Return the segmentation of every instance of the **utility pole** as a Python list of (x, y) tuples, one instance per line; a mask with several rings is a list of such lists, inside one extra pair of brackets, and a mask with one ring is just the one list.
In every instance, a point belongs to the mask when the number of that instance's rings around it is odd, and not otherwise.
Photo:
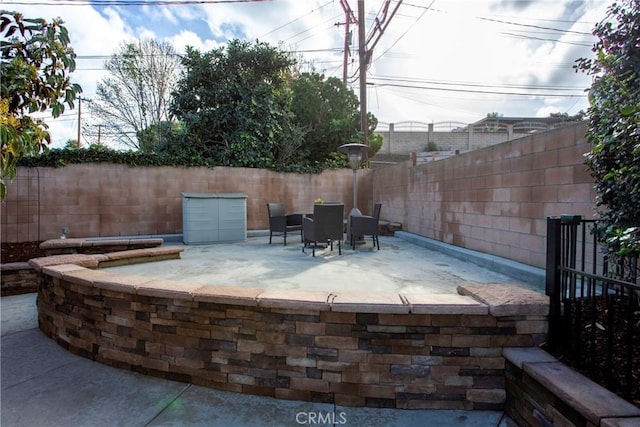
[(78, 119), (77, 138), (77, 146), (78, 150), (80, 148), (81, 128), (81, 110), (82, 98), (78, 96)]
[(77, 139), (77, 148), (81, 148), (81, 109), (82, 101), (89, 101), (90, 103), (90, 99), (79, 97), (78, 98), (78, 118)]
[(366, 74), (368, 63), (368, 52), (366, 48), (365, 35), (365, 21), (364, 0), (358, 0), (358, 21), (359, 65), (359, 82), (361, 127), (362, 135), (362, 144), (368, 145), (368, 134), (367, 111), (366, 88)]
[[(358, 22), (355, 17), (354, 14), (346, 0), (339, 0), (345, 14), (345, 28), (344, 43), (343, 66), (343, 83), (347, 86), (347, 73), (348, 59), (350, 55), (350, 47), (352, 43), (351, 31), (350, 30), (350, 25)], [(343, 25), (339, 23), (335, 25)]]
[(368, 129), (367, 112), (366, 85), (366, 72), (372, 55), (373, 49), (388, 26), (390, 21), (396, 13), (403, 0), (397, 0), (396, 5), (389, 17), (387, 16), (391, 0), (386, 0), (382, 8), (382, 19), (376, 18), (374, 27), (368, 39), (365, 39), (365, 21), (364, 0), (358, 0), (358, 16), (359, 70), (361, 127), (363, 135), (362, 143), (368, 146), (368, 137), (367, 133)]

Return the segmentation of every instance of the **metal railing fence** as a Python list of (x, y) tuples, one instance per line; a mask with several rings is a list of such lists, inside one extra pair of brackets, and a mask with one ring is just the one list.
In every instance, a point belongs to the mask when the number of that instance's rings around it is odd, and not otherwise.
[(597, 222), (566, 214), (560, 218), (547, 218), (547, 247), (546, 292), (550, 299), (549, 334), (549, 350), (588, 377), (628, 400), (640, 400), (640, 390), (638, 386), (640, 370), (640, 293), (638, 256), (622, 257), (608, 257), (592, 232)]

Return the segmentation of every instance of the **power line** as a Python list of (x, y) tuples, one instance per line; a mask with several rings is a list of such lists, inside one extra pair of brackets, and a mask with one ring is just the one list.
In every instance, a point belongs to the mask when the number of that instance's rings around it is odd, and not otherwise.
[(435, 0), (432, 0), (431, 2), (415, 20), (386, 50), (374, 60), (371, 62), (374, 62), (380, 59), (394, 47), (395, 47), (400, 40), (406, 36), (411, 29), (418, 23), (435, 2)]
[(430, 84), (446, 86), (454, 86), (492, 88), (505, 88), (531, 90), (545, 90), (560, 91), (564, 90), (583, 91), (584, 87), (559, 86), (545, 85), (527, 85), (519, 84), (495, 83), (463, 82), (437, 80), (419, 79), (404, 77), (397, 77), (381, 75), (379, 76), (373, 76), (373, 78), (383, 81), (400, 82), (426, 84)]
[(495, 91), (464, 89), (449, 88), (426, 86), (391, 83), (383, 83), (369, 82), (368, 85), (375, 87), (393, 87), (414, 89), (459, 92), (498, 95), (518, 96), (537, 97), (546, 97), (569, 98), (583, 98), (587, 96), (586, 94), (579, 95), (573, 94), (543, 93), (529, 93), (517, 92)]
[(585, 43), (575, 42), (563, 40), (538, 37), (528, 35), (512, 34), (514, 33), (501, 32), (500, 34), (513, 38), (522, 39), (532, 40), (545, 41), (550, 41), (556, 43), (567, 44), (571, 45), (589, 47), (593, 44)]
[(322, 5), (315, 9), (313, 9), (309, 12), (291, 20), (288, 22), (266, 33), (259, 37), (259, 38), (263, 38), (283, 28), (296, 22), (312, 13), (316, 12), (330, 4), (333, 3), (333, 0), (329, 0), (328, 2)]
[(188, 5), (221, 4), (246, 3), (253, 3), (271, 1), (273, 0), (52, 0), (48, 1), (12, 1), (3, 3), (10, 5), (31, 5), (54, 6), (97, 6), (101, 7), (110, 6), (165, 6)]
[(483, 17), (477, 17), (477, 19), (486, 21), (499, 23), (517, 26), (527, 27), (565, 33), (569, 33), (583, 35), (587, 35), (591, 36), (591, 33), (578, 31), (568, 30), (555, 28), (536, 25), (519, 23), (511, 21), (508, 21), (491, 18)]

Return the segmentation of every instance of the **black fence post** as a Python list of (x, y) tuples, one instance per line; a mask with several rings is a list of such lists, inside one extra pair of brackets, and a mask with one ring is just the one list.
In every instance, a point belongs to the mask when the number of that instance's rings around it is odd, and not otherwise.
[(561, 256), (561, 222), (560, 218), (547, 217), (547, 240), (545, 286), (546, 295), (550, 297), (549, 316), (549, 326), (548, 333), (550, 350), (553, 351), (558, 348), (559, 341), (561, 337), (561, 302), (560, 293), (561, 289), (560, 282), (560, 272), (559, 267)]

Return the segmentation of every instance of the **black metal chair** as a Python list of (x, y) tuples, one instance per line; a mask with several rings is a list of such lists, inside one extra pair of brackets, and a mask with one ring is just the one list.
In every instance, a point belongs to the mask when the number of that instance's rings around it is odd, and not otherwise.
[(326, 244), (330, 244), (331, 251), (333, 248), (333, 243), (337, 241), (340, 256), (341, 254), (341, 243), (344, 238), (343, 226), (344, 210), (344, 204), (316, 204), (314, 207), (313, 218), (307, 217), (303, 218), (303, 251), (308, 244), (312, 245), (313, 256), (315, 256), (315, 248), (319, 243)]
[(350, 216), (350, 242), (353, 250), (355, 250), (356, 243), (356, 239), (360, 237), (372, 236), (373, 240), (373, 246), (379, 250), (379, 221), (381, 209), (381, 203), (374, 204), (374, 211), (372, 216), (368, 216), (364, 215), (360, 216)]
[(298, 231), (301, 233), (301, 242), (302, 240), (302, 214), (286, 214), (284, 204), (280, 203), (267, 203), (267, 207), (269, 218), (269, 229), (270, 233), (269, 240), (269, 244), (272, 244), (272, 235), (282, 235), (284, 240), (284, 246), (286, 246), (287, 233)]

